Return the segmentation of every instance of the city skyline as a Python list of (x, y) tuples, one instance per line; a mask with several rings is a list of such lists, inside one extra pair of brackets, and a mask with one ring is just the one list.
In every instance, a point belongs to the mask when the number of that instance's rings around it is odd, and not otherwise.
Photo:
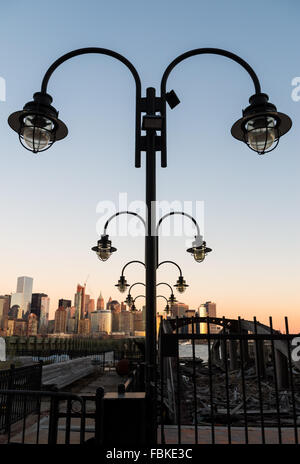
[[(97, 208), (100, 202), (111, 200), (118, 207), (119, 193), (127, 193), (129, 204), (144, 200), (144, 157), (141, 169), (134, 169), (134, 84), (126, 68), (107, 57), (85, 56), (64, 64), (53, 76), (48, 90), (69, 129), (69, 136), (38, 156), (25, 151), (5, 121), (10, 114), (31, 99), (49, 65), (61, 55), (75, 48), (97, 46), (113, 49), (127, 57), (141, 74), (143, 86), (159, 86), (162, 73), (171, 60), (187, 50), (199, 47), (217, 47), (230, 50), (249, 62), (259, 76), (263, 89), (278, 108), (292, 117), (293, 127), (273, 152), (261, 157), (231, 137), (230, 126), (241, 114), (254, 90), (248, 74), (224, 57), (208, 56), (187, 60), (184, 67), (179, 66), (170, 79), (168, 90), (174, 89), (181, 102), (174, 110), (168, 110), (168, 169), (158, 169), (158, 199), (170, 202), (177, 200), (182, 207), (184, 201), (204, 201), (204, 237), (213, 250), (203, 264), (197, 264), (185, 251), (191, 244), (193, 237), (162, 237), (160, 241), (160, 260), (173, 259), (180, 264), (189, 287), (183, 300), (192, 308), (206, 301), (216, 301), (219, 314), (231, 317), (257, 318), (266, 324), (271, 314), (276, 327), (284, 329), (283, 316), (289, 316), (291, 331), (300, 332), (299, 251), (298, 231), (300, 226), (299, 146), (300, 102), (292, 98), (294, 77), (299, 76), (297, 24), (299, 8), (294, 2), (254, 1), (246, 14), (241, 14), (239, 2), (212, 2), (203, 9), (199, 2), (192, 0), (188, 7), (177, 0), (168, 5), (155, 0), (146, 20), (139, 1), (134, 0), (128, 5), (119, 0), (103, 9), (98, 1), (91, 1), (88, 9), (75, 2), (54, 2), (46, 23), (40, 20), (40, 12), (31, 0), (19, 6), (16, 16), (13, 3), (4, 4), (3, 12), (6, 18), (0, 32), (1, 42), (6, 44), (0, 72), (6, 83), (6, 101), (0, 102), (3, 119), (0, 132), (2, 150), (0, 191), (1, 195), (0, 293), (15, 292), (16, 275), (34, 276), (34, 291), (49, 294), (52, 315), (60, 298), (73, 299), (75, 285), (90, 276), (86, 290), (94, 299), (100, 287), (105, 295), (118, 298), (118, 291), (114, 288), (124, 264), (132, 259), (144, 260), (144, 237), (111, 236), (118, 251), (105, 263), (100, 263), (90, 249), (97, 242), (99, 218), (104, 219)], [(265, 28), (266, 16), (278, 35), (278, 45), (271, 50)], [(158, 270), (158, 278), (174, 284), (179, 275), (168, 267)], [(139, 267), (131, 267), (126, 278), (131, 284), (144, 278)], [(30, 50), (25, 53), (20, 45), (25, 35), (31, 43)], [(12, 29), (16, 31), (15, 41), (7, 41)], [(35, 23), (34, 30), (28, 31), (29, 23)]]
[[(73, 286), (84, 291), (84, 305), (93, 302), (94, 312), (98, 312), (101, 310), (105, 312), (109, 306), (110, 302), (116, 302), (121, 308), (123, 304), (130, 312), (130, 307), (126, 304), (125, 300), (127, 293), (121, 294), (113, 288), (114, 292), (110, 293), (106, 300), (103, 296), (102, 290), (100, 289), (97, 296), (91, 298), (91, 295), (86, 292), (86, 285), (77, 284)], [(178, 308), (184, 308), (184, 312), (198, 312), (199, 316), (204, 317), (208, 314), (208, 308), (211, 303), (212, 309), (211, 316), (216, 316), (216, 304), (213, 299), (207, 299), (200, 302), (194, 305), (185, 304), (187, 292), (183, 295), (177, 292), (174, 287), (174, 294), (177, 300), (175, 305), (177, 309), (173, 315), (182, 317), (183, 313)], [(46, 294), (33, 292), (32, 295), (37, 295), (47, 297), (42, 299), (47, 306), (48, 314), (47, 321), (54, 321), (56, 312), (63, 306), (67, 309), (73, 309), (76, 321), (76, 294), (73, 290), (73, 296), (69, 299), (64, 296), (54, 300)], [(284, 315), (280, 318), (273, 317), (274, 328), (285, 333)], [(252, 320), (255, 315), (249, 317), (245, 317), (240, 314), (230, 316), (226, 314), (218, 307), (218, 317), (236, 318), (239, 317)], [(165, 302), (158, 299), (157, 306), (157, 314), (161, 315), (165, 315)], [(290, 333), (299, 333), (300, 329), (290, 320)], [(141, 299), (136, 308), (138, 312), (142, 312), (144, 308), (144, 303)], [(14, 294), (0, 291), (0, 295), (7, 295), (11, 296)], [(260, 322), (268, 324), (269, 320), (258, 319)], [(75, 333), (77, 333), (80, 321), (79, 317), (77, 325), (77, 329), (75, 326)], [(17, 277), (17, 288), (20, 280), (25, 277)], [(35, 278), (25, 276), (26, 279), (30, 279), (34, 282)], [(10, 302), (10, 308), (13, 306)], [(84, 313), (80, 313), (82, 317)], [(193, 316), (190, 313), (189, 317)], [(81, 308), (81, 299), (80, 306)]]

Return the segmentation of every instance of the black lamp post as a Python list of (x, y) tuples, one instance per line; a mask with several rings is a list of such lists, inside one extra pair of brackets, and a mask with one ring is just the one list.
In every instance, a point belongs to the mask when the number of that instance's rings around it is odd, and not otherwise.
[[(156, 281), (157, 257), (157, 243), (155, 231), (156, 213), (154, 205), (156, 200), (156, 152), (161, 152), (161, 167), (167, 167), (166, 109), (167, 102), (173, 110), (180, 102), (174, 90), (166, 91), (167, 80), (174, 67), (184, 60), (195, 55), (208, 54), (219, 55), (230, 59), (242, 66), (248, 73), (254, 84), (255, 93), (250, 99), (250, 105), (243, 112), (243, 117), (234, 124), (231, 131), (235, 138), (246, 143), (251, 149), (262, 155), (276, 146), (280, 137), (288, 131), (292, 124), (290, 118), (283, 113), (279, 113), (274, 105), (268, 102), (268, 95), (261, 93), (260, 81), (251, 66), (240, 57), (228, 51), (214, 48), (200, 48), (189, 51), (179, 56), (169, 64), (163, 75), (161, 83), (161, 96), (156, 96), (155, 88), (147, 88), (145, 97), (141, 97), (141, 83), (140, 78), (134, 66), (123, 56), (113, 51), (103, 48), (91, 47), (75, 50), (62, 56), (49, 67), (43, 79), (40, 92), (34, 94), (34, 100), (26, 104), (22, 110), (14, 113), (9, 117), (8, 122), (12, 129), (18, 133), (21, 143), (28, 149), (35, 153), (48, 149), (53, 143), (66, 137), (68, 130), (64, 123), (58, 119), (58, 111), (51, 106), (52, 98), (47, 92), (48, 82), (54, 71), (62, 64), (72, 58), (80, 55), (94, 53), (110, 56), (122, 62), (130, 71), (136, 83), (135, 166), (141, 168), (141, 152), (146, 152), (146, 206), (147, 210), (145, 248), (146, 285), (146, 392), (155, 402), (156, 392), (154, 387), (156, 374)], [(99, 259), (106, 258), (114, 251), (109, 243)], [(151, 442), (156, 442), (155, 413), (152, 418), (153, 422)]]

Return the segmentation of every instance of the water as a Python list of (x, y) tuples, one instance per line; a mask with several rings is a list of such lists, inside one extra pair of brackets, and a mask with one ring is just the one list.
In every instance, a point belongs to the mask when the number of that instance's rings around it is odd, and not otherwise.
[[(208, 360), (208, 345), (206, 344), (200, 344), (202, 345), (195, 344), (195, 356), (196, 358), (200, 358), (205, 362), (209, 361)], [(192, 358), (193, 354), (192, 353), (192, 344), (179, 344), (179, 357), (182, 358)]]
[[(45, 362), (56, 363), (67, 361), (71, 359), (68, 354), (54, 354), (56, 355), (46, 356), (47, 357), (39, 356), (40, 357), (33, 356), (32, 359), (33, 361), (37, 362), (41, 360)], [(111, 351), (109, 352), (105, 352), (105, 363), (112, 363), (114, 359), (114, 353), (115, 352)], [(89, 355), (93, 360), (102, 361), (103, 359), (104, 354), (102, 353), (98, 353), (100, 354)]]

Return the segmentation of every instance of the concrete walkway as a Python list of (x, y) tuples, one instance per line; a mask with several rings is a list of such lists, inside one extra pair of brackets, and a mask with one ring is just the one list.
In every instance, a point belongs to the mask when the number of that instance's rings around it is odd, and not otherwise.
[[(181, 444), (196, 444), (195, 428), (191, 426), (181, 426)], [(179, 444), (178, 429), (176, 425), (165, 425), (165, 444)], [(198, 444), (212, 444), (212, 431), (210, 426), (200, 426), (197, 428), (198, 436)], [(231, 427), (231, 444), (246, 444), (245, 433), (245, 428), (241, 427)], [(220, 426), (215, 426), (215, 444), (229, 444), (228, 427)], [(274, 427), (265, 427), (265, 444), (279, 444), (279, 439), (278, 428)], [(249, 444), (262, 444), (262, 436), (261, 429), (257, 427), (248, 427), (248, 436)], [(282, 444), (296, 444), (294, 428), (283, 427), (281, 428), (282, 440)], [(159, 426), (158, 435), (158, 443), (162, 443), (161, 434), (161, 429)], [(300, 444), (300, 430), (298, 430), (298, 441)]]

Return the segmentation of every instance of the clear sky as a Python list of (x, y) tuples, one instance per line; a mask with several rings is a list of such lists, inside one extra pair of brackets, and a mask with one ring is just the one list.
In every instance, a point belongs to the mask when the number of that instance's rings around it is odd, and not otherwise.
[[(273, 315), (276, 327), (283, 328), (282, 319), (287, 314), (293, 331), (300, 331), (299, 263), (300, 259), (299, 233), (300, 103), (292, 100), (292, 79), (300, 75), (299, 42), (299, 3), (295, 0), (233, 1), (124, 0), (98, 1), (51, 0), (51, 4), (34, 0), (12, 0), (1, 5), (0, 54), (0, 76), (6, 80), (6, 102), (0, 101), (1, 191), (0, 293), (14, 292), (18, 275), (34, 277), (34, 291), (50, 295), (52, 315), (59, 298), (73, 298), (77, 283), (83, 283), (89, 274), (86, 291), (96, 298), (101, 290), (105, 300), (110, 296), (120, 300), (120, 295), (114, 287), (124, 264), (131, 259), (143, 259), (143, 238), (115, 237), (113, 242), (119, 251), (106, 263), (100, 263), (90, 249), (97, 241), (96, 224), (99, 218), (96, 208), (100, 201), (111, 200), (117, 203), (120, 192), (127, 192), (129, 202), (144, 199), (144, 163), (141, 169), (134, 169), (134, 80), (123, 65), (109, 57), (92, 55), (76, 58), (61, 66), (52, 77), (48, 89), (63, 121), (69, 126), (69, 136), (46, 152), (36, 156), (22, 148), (15, 133), (7, 125), (7, 117), (11, 112), (21, 109), (39, 89), (44, 72), (53, 61), (70, 50), (87, 46), (110, 48), (126, 56), (136, 67), (141, 77), (144, 91), (148, 85), (159, 89), (161, 77), (167, 65), (179, 54), (196, 47), (215, 47), (230, 50), (249, 62), (260, 78), (263, 91), (269, 94), (271, 102), (293, 119), (293, 129), (280, 141), (278, 149), (262, 158), (231, 137), (230, 129), (254, 92), (252, 81), (244, 70), (235, 63), (219, 56), (201, 56), (187, 60), (173, 71), (168, 83), (168, 90), (174, 89), (182, 102), (177, 108), (168, 112), (168, 169), (158, 168), (158, 200), (204, 202), (205, 240), (214, 249), (203, 264), (198, 264), (184, 250), (192, 241), (186, 237), (163, 237), (160, 243), (160, 259), (172, 259), (179, 263), (190, 286), (182, 300), (193, 308), (208, 300), (216, 301), (219, 316), (252, 318), (255, 314), (262, 323)], [(159, 278), (174, 284), (178, 276), (176, 269), (166, 267), (159, 271)], [(142, 268), (133, 265), (126, 274), (130, 284), (143, 278)]]

